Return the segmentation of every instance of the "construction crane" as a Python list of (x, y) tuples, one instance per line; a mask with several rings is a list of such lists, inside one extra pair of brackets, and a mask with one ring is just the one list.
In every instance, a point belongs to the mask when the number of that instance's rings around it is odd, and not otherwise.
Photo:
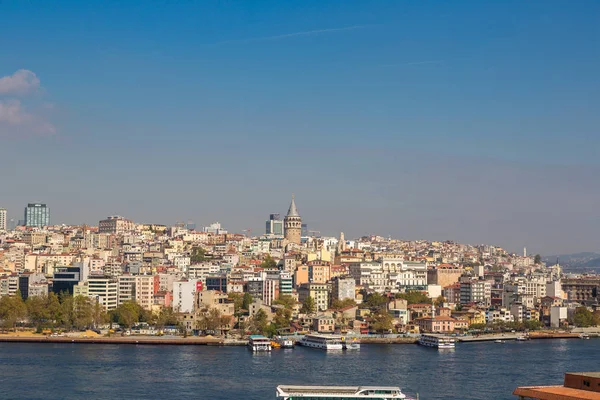
[(251, 235), (252, 229), (248, 228), (249, 229), (246, 229), (243, 230), (241, 231), (246, 233), (246, 236), (251, 237)]

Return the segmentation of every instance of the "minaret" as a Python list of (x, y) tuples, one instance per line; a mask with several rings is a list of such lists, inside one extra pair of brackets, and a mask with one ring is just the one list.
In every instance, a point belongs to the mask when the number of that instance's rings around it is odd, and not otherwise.
[(287, 214), (284, 220), (285, 239), (289, 242), (299, 244), (301, 243), (301, 227), (302, 223), (301, 218), (296, 207), (294, 195), (292, 195), (292, 200)]
[(344, 251), (346, 250), (346, 246), (345, 237), (343, 231), (342, 233), (341, 231), (340, 236), (338, 243), (338, 246), (337, 251), (338, 249), (338, 254), (340, 254)]

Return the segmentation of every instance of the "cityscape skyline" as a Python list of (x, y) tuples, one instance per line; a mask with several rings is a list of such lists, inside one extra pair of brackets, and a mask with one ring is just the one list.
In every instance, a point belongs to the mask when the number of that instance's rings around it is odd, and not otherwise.
[[(220, 221), (231, 230), (261, 229), (269, 212), (284, 213), (289, 193), (297, 193), (302, 200), (303, 219), (310, 227), (332, 234), (343, 231), (350, 236), (375, 233), (387, 236), (501, 244), (510, 249), (530, 248), (546, 254), (600, 251), (600, 186), (594, 184), (600, 174), (598, 122), (598, 24), (599, 4), (551, 2), (524, 5), (520, 2), (443, 4), (385, 2), (346, 4), (313, 1), (273, 6), (260, 2), (229, 5), (186, 2), (144, 5), (103, 2), (96, 4), (33, 1), (2, 4), (0, 35), (7, 37), (0, 65), (0, 167), (4, 172), (0, 205), (16, 220), (27, 201), (42, 201), (50, 205), (54, 221), (70, 224), (91, 223), (116, 213), (138, 221)], [(87, 21), (93, 29), (84, 29), (77, 21)]]

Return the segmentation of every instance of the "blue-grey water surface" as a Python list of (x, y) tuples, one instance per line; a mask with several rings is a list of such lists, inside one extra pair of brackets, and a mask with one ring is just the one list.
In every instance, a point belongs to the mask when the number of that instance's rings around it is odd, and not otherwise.
[(361, 351), (333, 354), (313, 349), (299, 348), (274, 351), (270, 354), (254, 355), (244, 347), (54, 344), (32, 344), (0, 343), (0, 398), (5, 399), (220, 399), (275, 400), (275, 388), (278, 384), (387, 385), (401, 386), (405, 392), (420, 395), (420, 399), (516, 399), (511, 393), (517, 385), (561, 384), (564, 371), (600, 371), (600, 339), (585, 340), (571, 339), (567, 340), (544, 340), (524, 342), (458, 344), (455, 351), (439, 351), (414, 345), (363, 345)]

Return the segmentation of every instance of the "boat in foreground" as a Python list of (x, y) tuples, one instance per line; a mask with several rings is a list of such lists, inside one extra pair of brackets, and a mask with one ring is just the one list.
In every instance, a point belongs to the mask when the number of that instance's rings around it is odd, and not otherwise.
[(320, 349), (327, 350), (343, 350), (343, 344), (340, 336), (334, 335), (323, 335), (307, 334), (297, 343), (303, 346)]
[(371, 399), (376, 400), (411, 399), (402, 393), (399, 387), (360, 386), (305, 386), (281, 385), (277, 387), (277, 397), (285, 400), (308, 399), (314, 400), (329, 399), (329, 400), (336, 399)]
[(422, 334), (418, 340), (418, 344), (428, 347), (432, 347), (440, 349), (455, 349), (455, 341), (452, 337), (440, 334)]
[(248, 347), (254, 352), (270, 352), (272, 348), (271, 340), (261, 335), (250, 335), (248, 343)]

